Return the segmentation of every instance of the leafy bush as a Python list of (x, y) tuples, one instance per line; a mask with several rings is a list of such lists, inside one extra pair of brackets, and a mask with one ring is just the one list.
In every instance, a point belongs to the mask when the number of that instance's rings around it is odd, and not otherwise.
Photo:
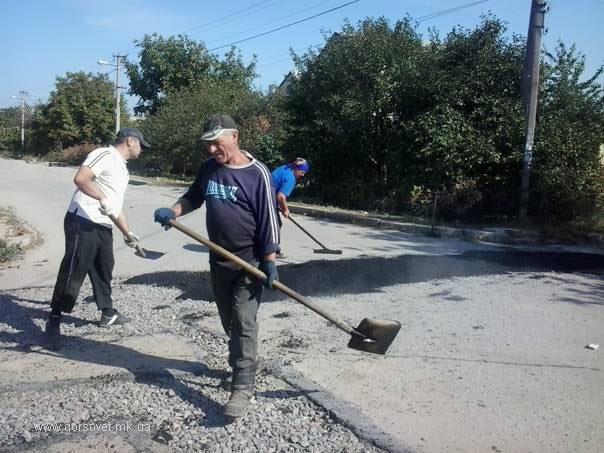
[(234, 83), (249, 87), (255, 76), (255, 60), (248, 65), (243, 64), (241, 56), (233, 47), (225, 53), (223, 60), (208, 51), (203, 43), (197, 42), (183, 35), (166, 37), (155, 33), (151, 35), (145, 35), (143, 39), (134, 42), (139, 49), (139, 63), (126, 62), (126, 67), (130, 81), (130, 87), (129, 94), (138, 96), (140, 100), (133, 110), (138, 114), (157, 114), (164, 105), (164, 101), (170, 92), (177, 92), (208, 81)]
[[(115, 102), (113, 85), (105, 74), (78, 73), (68, 73), (63, 77), (57, 77), (55, 90), (51, 92), (49, 102), (36, 109), (32, 122), (32, 142), (35, 149), (41, 154), (60, 150), (83, 142), (100, 144), (110, 141), (114, 136), (114, 120)], [(121, 109), (123, 118), (127, 117), (125, 103), (122, 97)]]
[(532, 212), (542, 217), (565, 221), (581, 217), (589, 217), (597, 210), (604, 192), (604, 169), (600, 154), (600, 147), (604, 139), (604, 90), (597, 80), (603, 72), (602, 66), (591, 78), (584, 80), (585, 57), (576, 51), (575, 46), (568, 48), (560, 42), (554, 53), (546, 53), (547, 60), (544, 65), (544, 79), (542, 83), (541, 108), (536, 136), (534, 170), (531, 203)]
[[(396, 22), (392, 28), (385, 18), (363, 20), (355, 27), (346, 23), (341, 33), (332, 34), (320, 52), (311, 51), (295, 58), (299, 76), (294, 78), (287, 106), (291, 120), (285, 153), (303, 154), (314, 164), (308, 194), (330, 204), (344, 207), (398, 211), (410, 209), (421, 212), (428, 210), (436, 192), (440, 195), (439, 214), (448, 218), (508, 217), (517, 215), (525, 132), (521, 87), (525, 40), (517, 35), (507, 38), (505, 24), (491, 16), (485, 16), (482, 23), (472, 31), (456, 27), (442, 39), (433, 34), (428, 42), (418, 35), (410, 19)], [(582, 76), (585, 58), (561, 44), (543, 65), (541, 95), (534, 150), (534, 175), (531, 194), (531, 215), (568, 219), (593, 213), (604, 190), (598, 150), (604, 136), (604, 99), (598, 79), (602, 70), (586, 80)]]
[(64, 150), (62, 154), (62, 161), (68, 164), (73, 165), (80, 165), (84, 160), (89, 153), (100, 146), (98, 144), (90, 143), (83, 143), (81, 144), (72, 146)]
[(144, 120), (141, 127), (152, 145), (151, 149), (144, 152), (139, 160), (148, 167), (160, 169), (165, 172), (178, 175), (194, 175), (202, 162), (209, 157), (205, 147), (199, 140), (204, 122), (212, 115), (221, 114), (230, 114), (238, 124), (241, 148), (247, 150), (262, 161), (270, 163), (282, 160), (279, 151), (285, 133), (274, 107), (258, 93), (239, 83), (205, 81), (200, 84), (169, 93), (163, 101), (163, 105), (158, 113)]
[(9, 127), (0, 127), (0, 151), (15, 151), (19, 150), (21, 145), (20, 136), (20, 132), (19, 128)]

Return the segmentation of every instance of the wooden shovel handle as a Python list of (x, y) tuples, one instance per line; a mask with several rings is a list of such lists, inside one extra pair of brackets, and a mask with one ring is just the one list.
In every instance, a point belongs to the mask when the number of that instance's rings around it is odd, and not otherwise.
[[(248, 273), (257, 278), (265, 280), (266, 276), (262, 271), (220, 246), (216, 244), (183, 225), (173, 220), (169, 220), (169, 225), (201, 243), (216, 253), (234, 263), (240, 266)], [(366, 336), (357, 331), (345, 322), (338, 319), (326, 312), (314, 303), (310, 301), (300, 294), (278, 281), (273, 281), (273, 288), (279, 290), (304, 305), (329, 321), (344, 331), (351, 335), (355, 335), (366, 339)]]

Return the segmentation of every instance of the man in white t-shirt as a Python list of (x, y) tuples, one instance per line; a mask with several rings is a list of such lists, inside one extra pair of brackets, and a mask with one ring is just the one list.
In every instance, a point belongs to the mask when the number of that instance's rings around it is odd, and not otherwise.
[[(80, 167), (74, 179), (77, 188), (72, 198), (64, 219), (64, 228), (66, 244), (64, 256), (60, 266), (51, 302), (51, 311), (46, 326), (46, 333), (50, 336), (60, 336), (61, 313), (71, 313), (76, 303), (81, 286), (87, 274), (92, 284), (94, 299), (101, 314), (99, 326), (106, 327), (115, 324), (124, 324), (130, 320), (114, 309), (111, 294), (111, 282), (114, 263), (112, 229), (113, 223), (109, 216), (114, 216), (118, 222), (126, 231), (130, 231), (127, 221), (122, 209), (125, 193), (129, 179), (129, 175), (126, 165), (127, 160), (138, 158), (143, 148), (150, 147), (139, 130), (134, 128), (121, 128), (118, 133), (115, 145), (96, 149), (90, 153)], [(135, 246), (138, 238), (134, 233), (130, 232), (130, 237), (124, 237), (125, 243), (131, 247)]]

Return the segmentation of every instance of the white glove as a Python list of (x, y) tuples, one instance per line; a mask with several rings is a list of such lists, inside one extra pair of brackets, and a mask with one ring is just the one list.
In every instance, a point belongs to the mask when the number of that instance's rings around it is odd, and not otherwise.
[(108, 216), (112, 215), (116, 217), (120, 214), (119, 213), (112, 204), (107, 198), (105, 198), (100, 200), (100, 205), (99, 210), (101, 214)]
[(125, 244), (130, 247), (134, 248), (136, 245), (140, 240), (140, 239), (136, 234), (131, 231), (130, 231), (127, 236), (125, 235), (123, 236)]

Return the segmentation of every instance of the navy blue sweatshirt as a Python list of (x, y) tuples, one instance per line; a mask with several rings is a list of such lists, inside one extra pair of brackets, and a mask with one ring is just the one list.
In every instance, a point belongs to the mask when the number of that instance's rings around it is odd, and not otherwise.
[[(210, 240), (250, 263), (261, 260), (264, 256), (273, 252), (279, 252), (280, 234), (280, 220), (277, 212), (275, 190), (271, 182), (271, 174), (265, 165), (244, 152), (251, 159), (251, 163), (241, 166), (220, 165), (212, 157), (202, 164), (194, 181), (182, 198), (186, 199), (193, 209), (197, 209), (205, 202), (207, 211), (206, 224)], [(214, 252), (210, 252), (210, 262), (233, 268), (231, 263)]]

